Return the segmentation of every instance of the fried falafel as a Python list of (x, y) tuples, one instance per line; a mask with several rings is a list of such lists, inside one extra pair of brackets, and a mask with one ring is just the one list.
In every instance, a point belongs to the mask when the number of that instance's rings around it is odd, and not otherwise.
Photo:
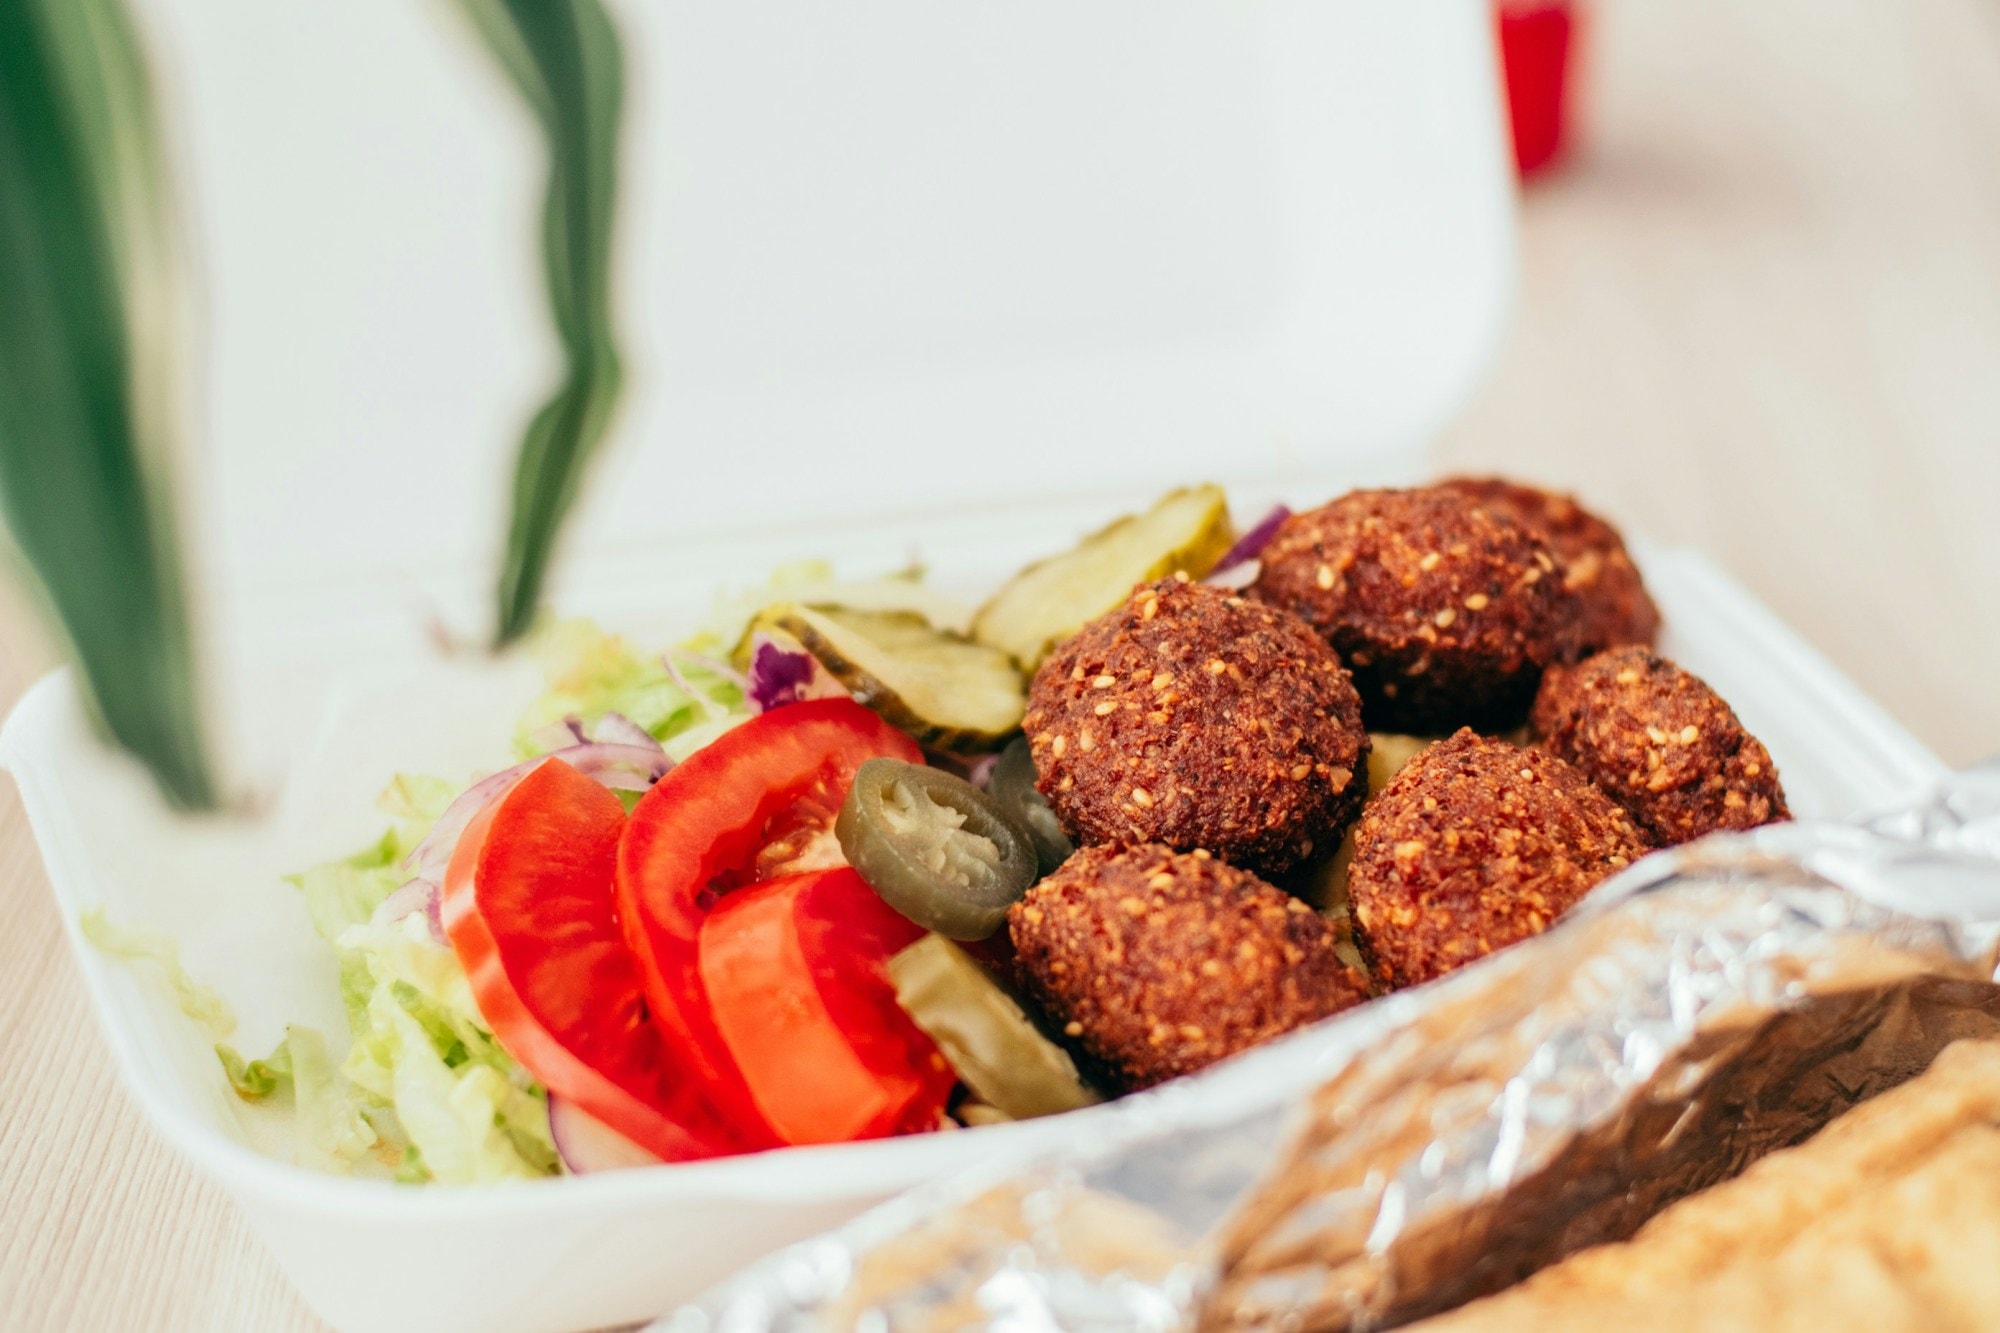
[(1371, 729), (1433, 736), (1463, 725), (1502, 731), (1521, 722), (1545, 666), (1564, 657), (1575, 620), (1574, 595), (1563, 586), (1560, 564), (1546, 541), (1520, 523), (1452, 490), (1361, 490), (1286, 519), (1260, 553), (1261, 568), (1249, 596), (1297, 612), (1329, 642), (1352, 673)]
[(1578, 768), (1624, 809), (1657, 845), (1676, 845), (1718, 830), (1744, 830), (1791, 817), (1777, 770), (1766, 747), (1744, 729), (1731, 708), (1704, 681), (1644, 647), (1630, 646), (1600, 653), (1572, 667), (1553, 670), (1546, 676), (1531, 710), (1530, 731), (1536, 743)]
[(1367, 744), (1359, 696), (1335, 653), (1298, 617), (1220, 589), (1170, 578), (1137, 587), (1121, 607), (1078, 632), (1047, 659), (1032, 680), (1024, 723), (1041, 790), (1066, 831), (1078, 844), (1158, 842), (1185, 852), (1201, 847), (1245, 868), (1278, 875), (1337, 842), (1365, 799)]
[(1652, 645), (1657, 638), (1661, 617), (1617, 529), (1579, 504), (1572, 496), (1492, 477), (1452, 477), (1436, 484), (1439, 488), (1457, 491), (1492, 510), (1505, 513), (1544, 538), (1562, 566), (1564, 586), (1576, 595), (1573, 653), (1583, 657), (1609, 647), (1630, 644)]
[(1626, 812), (1560, 758), (1462, 730), (1418, 754), (1367, 806), (1357, 826), (1348, 886), (1359, 946), (1379, 982), (1394, 988), (1419, 984), (1544, 930), (1599, 882), (1645, 853), (1646, 842)]
[(1197, 1069), (1368, 999), (1366, 976), (1338, 959), (1333, 927), (1303, 903), (1250, 873), (1201, 851), (1181, 854), (1157, 843), (1123, 848), (1085, 847), (1009, 909), (1009, 931), (1025, 986), (1063, 1033), (1080, 1047), (1086, 1060), (1125, 1089), (1141, 1089)]

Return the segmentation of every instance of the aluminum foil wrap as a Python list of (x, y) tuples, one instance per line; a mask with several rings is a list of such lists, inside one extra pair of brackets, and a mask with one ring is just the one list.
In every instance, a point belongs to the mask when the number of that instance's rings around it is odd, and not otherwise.
[(1851, 1105), (1916, 1074), (1951, 1040), (2000, 1033), (2000, 760), (1948, 780), (1922, 805), (1857, 824), (1785, 824), (1652, 855), (1600, 888), (1553, 931), (1431, 986), (1385, 998), (1206, 1072), (1080, 1117), (1076, 1139), (1039, 1160), (967, 1174), (898, 1198), (829, 1235), (782, 1251), (661, 1324), (675, 1333), (842, 1328), (875, 1330), (1356, 1329), (1402, 1326), (1505, 1286), (1583, 1246), (1626, 1237), (1667, 1202), (1735, 1174), (1762, 1153), (1798, 1142)]

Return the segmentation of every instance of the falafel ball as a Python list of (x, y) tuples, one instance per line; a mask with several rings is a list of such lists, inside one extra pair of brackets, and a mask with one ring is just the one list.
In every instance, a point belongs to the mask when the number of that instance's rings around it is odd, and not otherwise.
[(1451, 490), (1361, 490), (1285, 520), (1260, 554), (1261, 567), (1250, 596), (1299, 613), (1328, 641), (1353, 673), (1370, 729), (1433, 736), (1463, 725), (1503, 731), (1521, 722), (1545, 666), (1564, 656), (1574, 619), (1574, 597), (1563, 586), (1559, 564), (1547, 542), (1515, 521)]
[(1766, 747), (1744, 729), (1731, 708), (1701, 679), (1645, 648), (1630, 646), (1602, 652), (1572, 667), (1552, 670), (1545, 678), (1530, 714), (1531, 736), (1543, 747), (1574, 765), (1631, 814), (1635, 822), (1660, 846), (1676, 845), (1716, 830), (1742, 830), (1790, 818), (1778, 772)]
[(1297, 617), (1221, 589), (1170, 578), (1137, 587), (1122, 607), (1086, 626), (1046, 659), (1031, 683), (1023, 724), (1042, 790), (1065, 830), (1078, 844), (1159, 842), (1180, 850), (1206, 849), (1245, 868), (1278, 875), (1337, 841), (1365, 800), (1367, 741), (1358, 694), (1334, 652)]
[(1646, 843), (1627, 813), (1561, 759), (1463, 729), (1419, 754), (1367, 805), (1357, 827), (1348, 887), (1359, 948), (1380, 982), (1398, 988), (1428, 981), (1498, 949), (1540, 933), (1605, 878), (1643, 855)]
[(1495, 477), (1452, 477), (1436, 485), (1465, 495), (1492, 510), (1509, 515), (1544, 538), (1563, 567), (1564, 585), (1576, 595), (1575, 654), (1583, 657), (1609, 647), (1630, 644), (1652, 645), (1656, 641), (1661, 618), (1617, 529), (1582, 506), (1572, 496), (1531, 487)]
[(1086, 847), (1009, 909), (1009, 930), (1026, 988), (1091, 1063), (1125, 1089), (1141, 1089), (1200, 1068), (1368, 999), (1365, 974), (1339, 961), (1333, 927), (1310, 907), (1250, 873), (1201, 851), (1180, 853), (1156, 843), (1126, 848)]

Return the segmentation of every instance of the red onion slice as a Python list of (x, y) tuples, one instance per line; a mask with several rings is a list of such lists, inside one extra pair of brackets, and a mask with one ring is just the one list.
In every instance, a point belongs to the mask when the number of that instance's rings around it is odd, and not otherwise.
[(1204, 585), (1232, 591), (1241, 591), (1254, 583), (1261, 571), (1261, 559), (1250, 558), (1225, 568), (1219, 568), (1202, 580)]
[(584, 739), (592, 743), (626, 745), (663, 750), (660, 742), (647, 730), (623, 714), (615, 711), (605, 713), (595, 724), (594, 733)]
[(449, 805), (430, 831), (405, 860), (404, 867), (416, 869), (420, 877), (440, 882), (461, 834), (488, 802), (498, 797), (533, 764), (541, 761), (535, 759), (491, 775), (472, 784)]
[(700, 706), (711, 720), (725, 716), (729, 710), (705, 692), (700, 690), (690, 681), (676, 664), (672, 652), (662, 656), (661, 661), (670, 679), (679, 690)]
[(539, 751), (546, 754), (578, 745), (606, 743), (634, 745), (651, 748), (660, 746), (660, 742), (649, 732), (621, 713), (608, 712), (587, 726), (579, 716), (572, 714), (557, 722), (543, 726), (528, 734), (527, 741)]
[(724, 660), (699, 652), (683, 648), (674, 650), (673, 655), (736, 686), (747, 695), (749, 691), (749, 680), (747, 676)]
[[(1292, 511), (1285, 505), (1280, 504), (1275, 506), (1240, 536), (1215, 564), (1206, 582), (1217, 582), (1217, 577), (1258, 556), (1284, 521), (1291, 516)], [(1218, 586), (1235, 586), (1227, 583)]]
[(377, 907), (372, 919), (380, 924), (394, 924), (417, 912), (424, 913), (433, 941), (442, 946), (448, 943), (441, 921), (441, 891), (437, 881), (418, 876), (406, 882), (391, 894)]
[(452, 852), (465, 829), (485, 806), (546, 759), (560, 759), (609, 788), (643, 792), (674, 766), (658, 742), (648, 736), (648, 745), (595, 742), (571, 746), (518, 764), (472, 784), (453, 801), (421, 843), (406, 858), (404, 865), (414, 869), (418, 877), (441, 883)]
[(572, 715), (559, 721), (542, 726), (527, 734), (526, 741), (538, 753), (547, 753), (582, 743), (587, 743), (589, 739), (579, 718)]
[(575, 1103), (551, 1094), (546, 1098), (551, 1136), (566, 1169), (573, 1175), (659, 1164), (661, 1160), (588, 1113)]

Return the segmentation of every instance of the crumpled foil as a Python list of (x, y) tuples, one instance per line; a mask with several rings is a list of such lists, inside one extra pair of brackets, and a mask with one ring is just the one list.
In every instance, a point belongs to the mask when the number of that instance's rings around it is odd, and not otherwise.
[(826, 1329), (1160, 1330), (1249, 1328), (1362, 1329), (1402, 1326), (1501, 1288), (1583, 1246), (1624, 1238), (1666, 1203), (1732, 1175), (1763, 1153), (1798, 1142), (1851, 1105), (1920, 1072), (1949, 1041), (2000, 1032), (2000, 760), (1949, 779), (1921, 805), (1855, 824), (1784, 824), (1652, 855), (1601, 888), (1551, 932), (1423, 989), (1391, 996), (1203, 1073), (1088, 1115), (1074, 1141), (1039, 1160), (969, 1173), (902, 1196), (832, 1233), (778, 1253), (656, 1326), (677, 1333)]

